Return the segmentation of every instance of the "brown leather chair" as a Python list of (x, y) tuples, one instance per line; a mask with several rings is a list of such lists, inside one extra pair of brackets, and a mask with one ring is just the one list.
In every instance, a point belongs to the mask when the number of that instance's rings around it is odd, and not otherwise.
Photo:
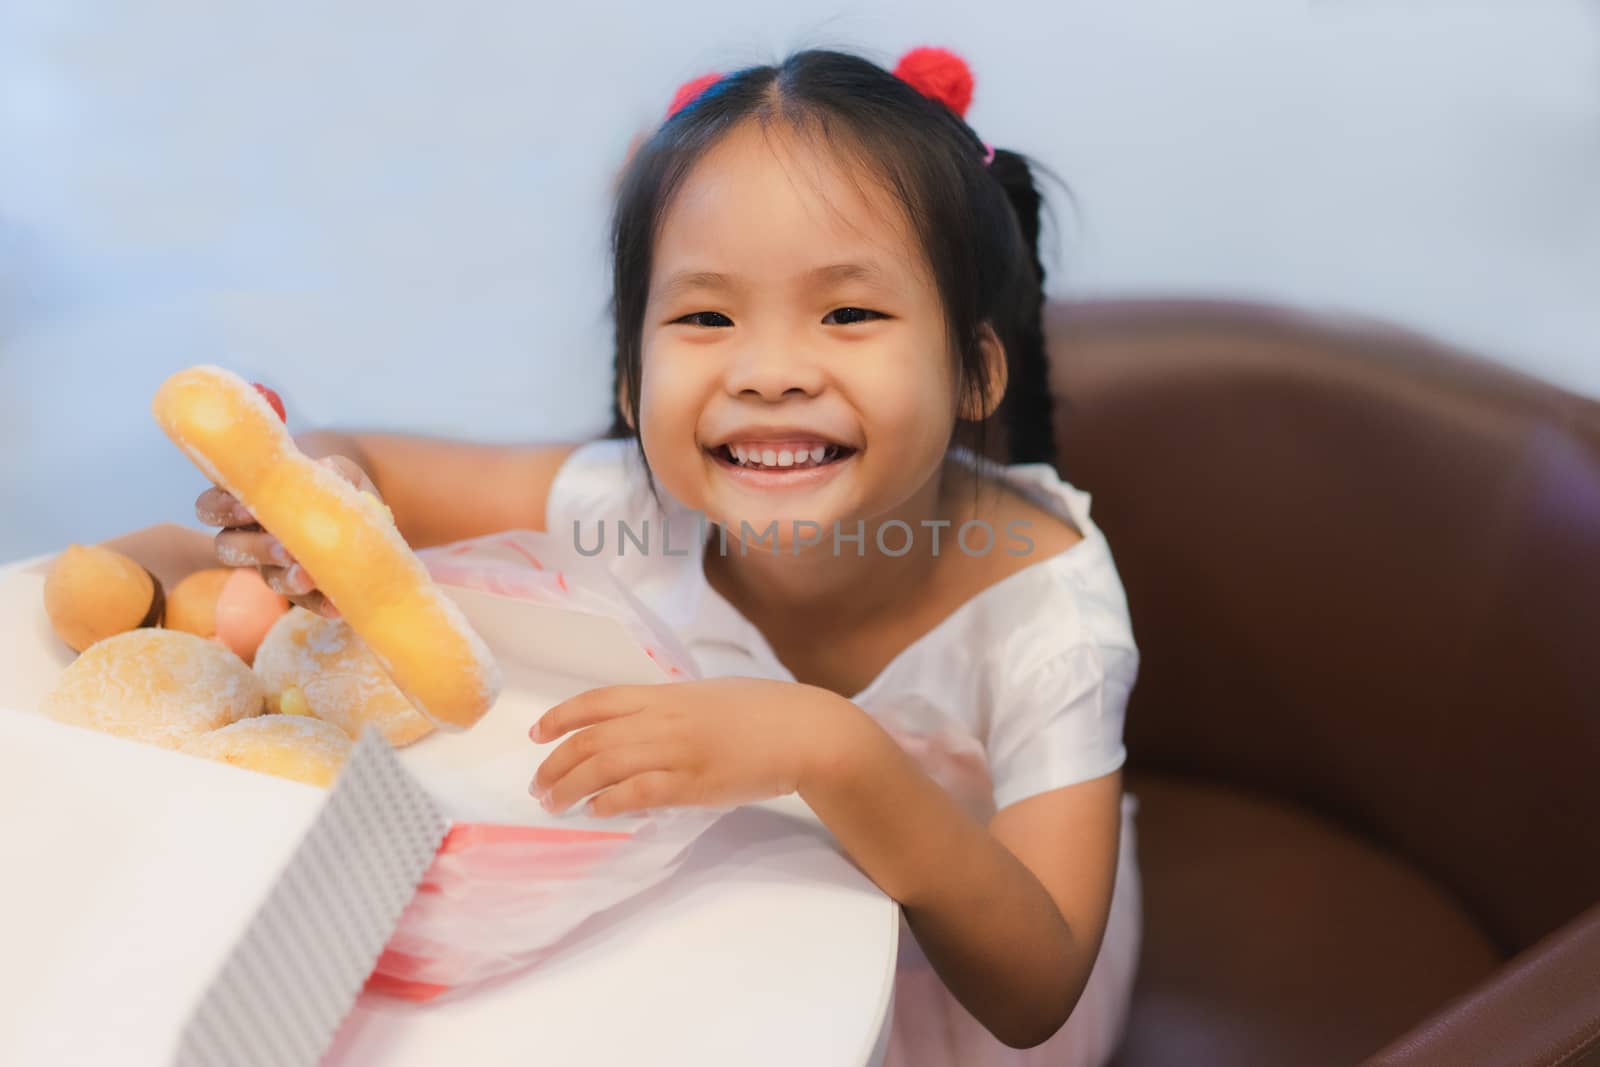
[(1129, 787), (1138, 797), (1146, 927), (1136, 1001), (1118, 1066), (1600, 1064), (1600, 626), (1600, 404), (1405, 333), (1363, 322), (1210, 302), (1102, 302), (1052, 307), (1049, 322), (1061, 471), (1091, 496), (1127, 589), (1143, 666), (1128, 712)]

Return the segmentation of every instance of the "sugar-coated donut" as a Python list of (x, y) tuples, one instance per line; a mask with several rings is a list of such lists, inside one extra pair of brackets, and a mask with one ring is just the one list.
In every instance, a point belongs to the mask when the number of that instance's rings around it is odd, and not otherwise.
[(375, 656), (346, 623), (297, 607), (281, 617), (267, 634), (256, 653), (254, 668), (264, 683), (269, 709), (290, 714), (309, 714), (336, 725), (354, 739), (366, 724), (378, 729), (392, 746), (402, 747), (433, 731), (433, 723), (418, 713), (385, 672)]
[(225, 727), (190, 738), (181, 747), (181, 752), (224, 762), (250, 770), (324, 787), (331, 784), (353, 749), (351, 739), (339, 728), (314, 718), (269, 714), (241, 720)]
[(46, 613), (57, 636), (77, 653), (104, 639), (136, 628), (159, 625), (163, 616), (164, 599), (161, 584), (144, 568), (126, 555), (104, 547), (72, 544), (53, 561), (43, 588)]
[(152, 411), (165, 432), (208, 477), (235, 496), (307, 571), (419, 711), (440, 726), (459, 729), (474, 725), (493, 705), (501, 685), (498, 664), (452, 600), (434, 585), (427, 571), (405, 543), (384, 506), (332, 470), (301, 453), (266, 398), (240, 377), (218, 367), (202, 366), (180, 372), (161, 384)]
[(65, 669), (43, 704), (45, 712), (58, 720), (174, 749), (190, 738), (260, 713), (264, 707), (264, 689), (258, 677), (241, 659), (220, 644), (181, 631), (144, 628), (116, 635), (90, 646)]

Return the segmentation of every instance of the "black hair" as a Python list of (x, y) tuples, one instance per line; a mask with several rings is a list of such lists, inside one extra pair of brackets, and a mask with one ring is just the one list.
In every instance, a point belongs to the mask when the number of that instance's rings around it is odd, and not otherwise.
[(1019, 153), (998, 148), (985, 166), (985, 144), (957, 113), (870, 60), (838, 51), (805, 49), (774, 65), (749, 67), (724, 76), (670, 118), (640, 146), (620, 179), (612, 224), (613, 289), (611, 307), (615, 325), (614, 408), (608, 438), (633, 438), (645, 459), (637, 430), (644, 316), (657, 234), (673, 197), (693, 165), (723, 137), (745, 121), (780, 122), (799, 134), (820, 137), (830, 149), (866, 167), (902, 203), (940, 294), (964, 397), (990, 401), (980, 342), (980, 327), (990, 324), (1006, 351), (1008, 385), (1003, 400), (987, 420), (958, 420), (950, 442), (968, 447), (983, 462), (1000, 455), (1010, 462), (1055, 462), (1053, 411), (1042, 318), (1044, 272), (1038, 249), (1042, 197), (1033, 180), (1035, 165)]

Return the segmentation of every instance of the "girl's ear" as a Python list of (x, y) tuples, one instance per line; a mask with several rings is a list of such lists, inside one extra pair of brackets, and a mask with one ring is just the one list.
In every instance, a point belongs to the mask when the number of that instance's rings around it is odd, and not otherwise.
[(1008, 372), (1005, 348), (990, 324), (986, 322), (980, 326), (979, 345), (987, 382), (987, 398), (980, 398), (973, 390), (966, 390), (959, 413), (960, 419), (976, 422), (988, 418), (1000, 404), (1008, 384)]

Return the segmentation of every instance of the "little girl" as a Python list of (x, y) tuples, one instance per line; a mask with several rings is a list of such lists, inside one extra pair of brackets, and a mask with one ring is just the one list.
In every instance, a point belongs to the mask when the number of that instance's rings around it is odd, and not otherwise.
[[(591, 549), (603, 537), (613, 571), (681, 634), (706, 680), (594, 689), (551, 708), (530, 730), (535, 742), (557, 741), (529, 788), (553, 812), (588, 798), (598, 815), (675, 805), (729, 805), (798, 791), (865, 874), (903, 906), (902, 946), (886, 1062), (899, 1066), (1104, 1063), (1122, 1032), (1139, 940), (1137, 867), (1121, 779), (1123, 714), (1140, 661), (1112, 552), (1089, 514), (1090, 497), (1056, 475), (1041, 319), (1038, 194), (1022, 157), (988, 147), (963, 120), (972, 80), (951, 54), (921, 48), (891, 73), (859, 57), (821, 50), (685, 85), (662, 127), (638, 148), (620, 181), (613, 226), (616, 422), (609, 437), (578, 446), (503, 447), (374, 434), (306, 433), (299, 442), (384, 498), (415, 548), (517, 527), (567, 533)], [(232, 498), (213, 488), (196, 503), (226, 562), (257, 562), (274, 586), (303, 606), (333, 612), (310, 578)], [(985, 461), (987, 431), (1003, 431), (1010, 466)], [(638, 530), (666, 532), (613, 550), (621, 523)]]

